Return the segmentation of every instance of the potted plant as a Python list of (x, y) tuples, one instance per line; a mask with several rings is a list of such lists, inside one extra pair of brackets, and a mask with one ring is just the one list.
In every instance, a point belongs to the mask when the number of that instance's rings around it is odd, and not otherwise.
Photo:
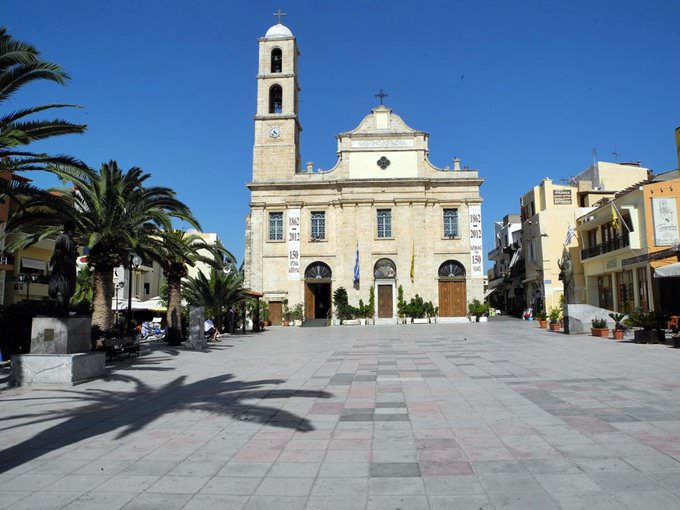
[(470, 304), (469, 302), (468, 308), (471, 318), (474, 317), (474, 322), (480, 322), (480, 317), (487, 316), (484, 314), (488, 313), (489, 305), (485, 303), (481, 303), (478, 299), (474, 299)]
[(300, 326), (302, 325), (303, 313), (303, 307), (302, 303), (297, 303), (299, 304), (296, 304), (292, 312), (291, 318), (293, 322), (294, 326)]
[(535, 316), (539, 324), (539, 327), (545, 329), (547, 328), (548, 321), (547, 318), (547, 314), (543, 313), (537, 313), (536, 316)]
[(561, 323), (560, 323), (562, 312), (560, 308), (554, 307), (550, 309), (548, 316), (550, 329), (552, 331), (560, 331), (561, 327)]
[(288, 300), (284, 298), (283, 303), (283, 314), (282, 325), (286, 327), (289, 326), (291, 319), (291, 313), (292, 313), (288, 306)]
[(623, 321), (626, 315), (627, 314), (611, 313), (610, 312), (609, 317), (615, 321), (615, 326), (612, 332), (613, 335), (616, 340), (623, 340), (626, 328)]
[(627, 319), (625, 319), (624, 324), (629, 327), (641, 328), (634, 331), (634, 338), (636, 343), (658, 343), (659, 338), (658, 333), (655, 329), (658, 325), (656, 313), (652, 312), (641, 312), (637, 311), (629, 313)]
[(591, 332), (592, 336), (601, 337), (607, 338), (609, 334), (609, 328), (608, 330), (606, 319), (602, 318), (594, 318), (591, 322)]

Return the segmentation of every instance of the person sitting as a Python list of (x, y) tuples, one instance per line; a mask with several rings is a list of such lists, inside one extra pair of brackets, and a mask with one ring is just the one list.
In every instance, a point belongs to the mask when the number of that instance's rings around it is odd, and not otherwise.
[(215, 326), (214, 321), (212, 317), (211, 317), (204, 321), (204, 330), (206, 338), (208, 338), (208, 341), (212, 341), (215, 342), (219, 340), (217, 338), (220, 333)]

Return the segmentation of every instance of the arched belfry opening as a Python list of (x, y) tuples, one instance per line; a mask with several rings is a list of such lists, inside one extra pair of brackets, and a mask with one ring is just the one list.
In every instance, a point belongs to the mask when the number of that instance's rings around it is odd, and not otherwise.
[(305, 286), (305, 301), (304, 305), (305, 313), (305, 320), (320, 319), (328, 319), (331, 315), (331, 290), (332, 272), (329, 266), (323, 262), (318, 261), (310, 264), (305, 270), (304, 276)]
[(277, 84), (270, 86), (269, 93), (269, 113), (282, 113), (282, 87)]
[(270, 73), (282, 73), (282, 50), (279, 48), (274, 48), (271, 52), (271, 60)]
[(373, 273), (375, 284), (375, 293), (377, 297), (377, 317), (380, 319), (388, 319), (394, 317), (395, 311), (395, 297), (396, 278), (397, 272), (395, 263), (390, 258), (380, 258), (374, 265)]
[(440, 265), (438, 270), (439, 290), (439, 315), (442, 317), (461, 317), (467, 315), (466, 273), (465, 267), (459, 261), (453, 260), (447, 260)]

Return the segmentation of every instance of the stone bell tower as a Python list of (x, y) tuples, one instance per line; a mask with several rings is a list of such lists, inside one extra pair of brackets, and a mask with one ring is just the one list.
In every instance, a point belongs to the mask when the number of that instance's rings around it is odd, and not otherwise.
[(280, 18), (285, 14), (278, 11), (279, 22), (268, 29), (264, 37), (259, 39), (259, 66), (257, 78), (257, 110), (255, 118), (255, 132), (253, 154), (253, 182), (266, 180), (290, 178), (300, 171), (299, 140), (301, 129), (298, 117), (298, 96), (299, 90), (297, 76), (298, 51), (295, 38), (290, 30), (280, 22)]

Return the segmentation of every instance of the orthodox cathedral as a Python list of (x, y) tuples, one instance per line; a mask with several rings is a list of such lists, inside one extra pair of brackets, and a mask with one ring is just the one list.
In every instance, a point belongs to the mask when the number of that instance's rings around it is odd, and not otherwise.
[(350, 304), (368, 303), (373, 288), (376, 323), (397, 323), (397, 300), (399, 286), (407, 302), (417, 294), (437, 307), (440, 322), (467, 316), (467, 304), (476, 298), (483, 300), (483, 260), (480, 187), (483, 182), (476, 170), (462, 169), (456, 157), (451, 168), (437, 168), (428, 160), (428, 133), (410, 127), (382, 101), (365, 116), (354, 129), (337, 134), (337, 161), (334, 168), (313, 170), (311, 163), (303, 167), (300, 158), (299, 86), (297, 73), (299, 52), (293, 32), (279, 21), (260, 38), (252, 179), (247, 185), (251, 194), (249, 214), (246, 221), (245, 287), (264, 293), (272, 323), (280, 325), (284, 308), (302, 304), (305, 319), (325, 319), (333, 317), (332, 294), (341, 286), (347, 290)]

